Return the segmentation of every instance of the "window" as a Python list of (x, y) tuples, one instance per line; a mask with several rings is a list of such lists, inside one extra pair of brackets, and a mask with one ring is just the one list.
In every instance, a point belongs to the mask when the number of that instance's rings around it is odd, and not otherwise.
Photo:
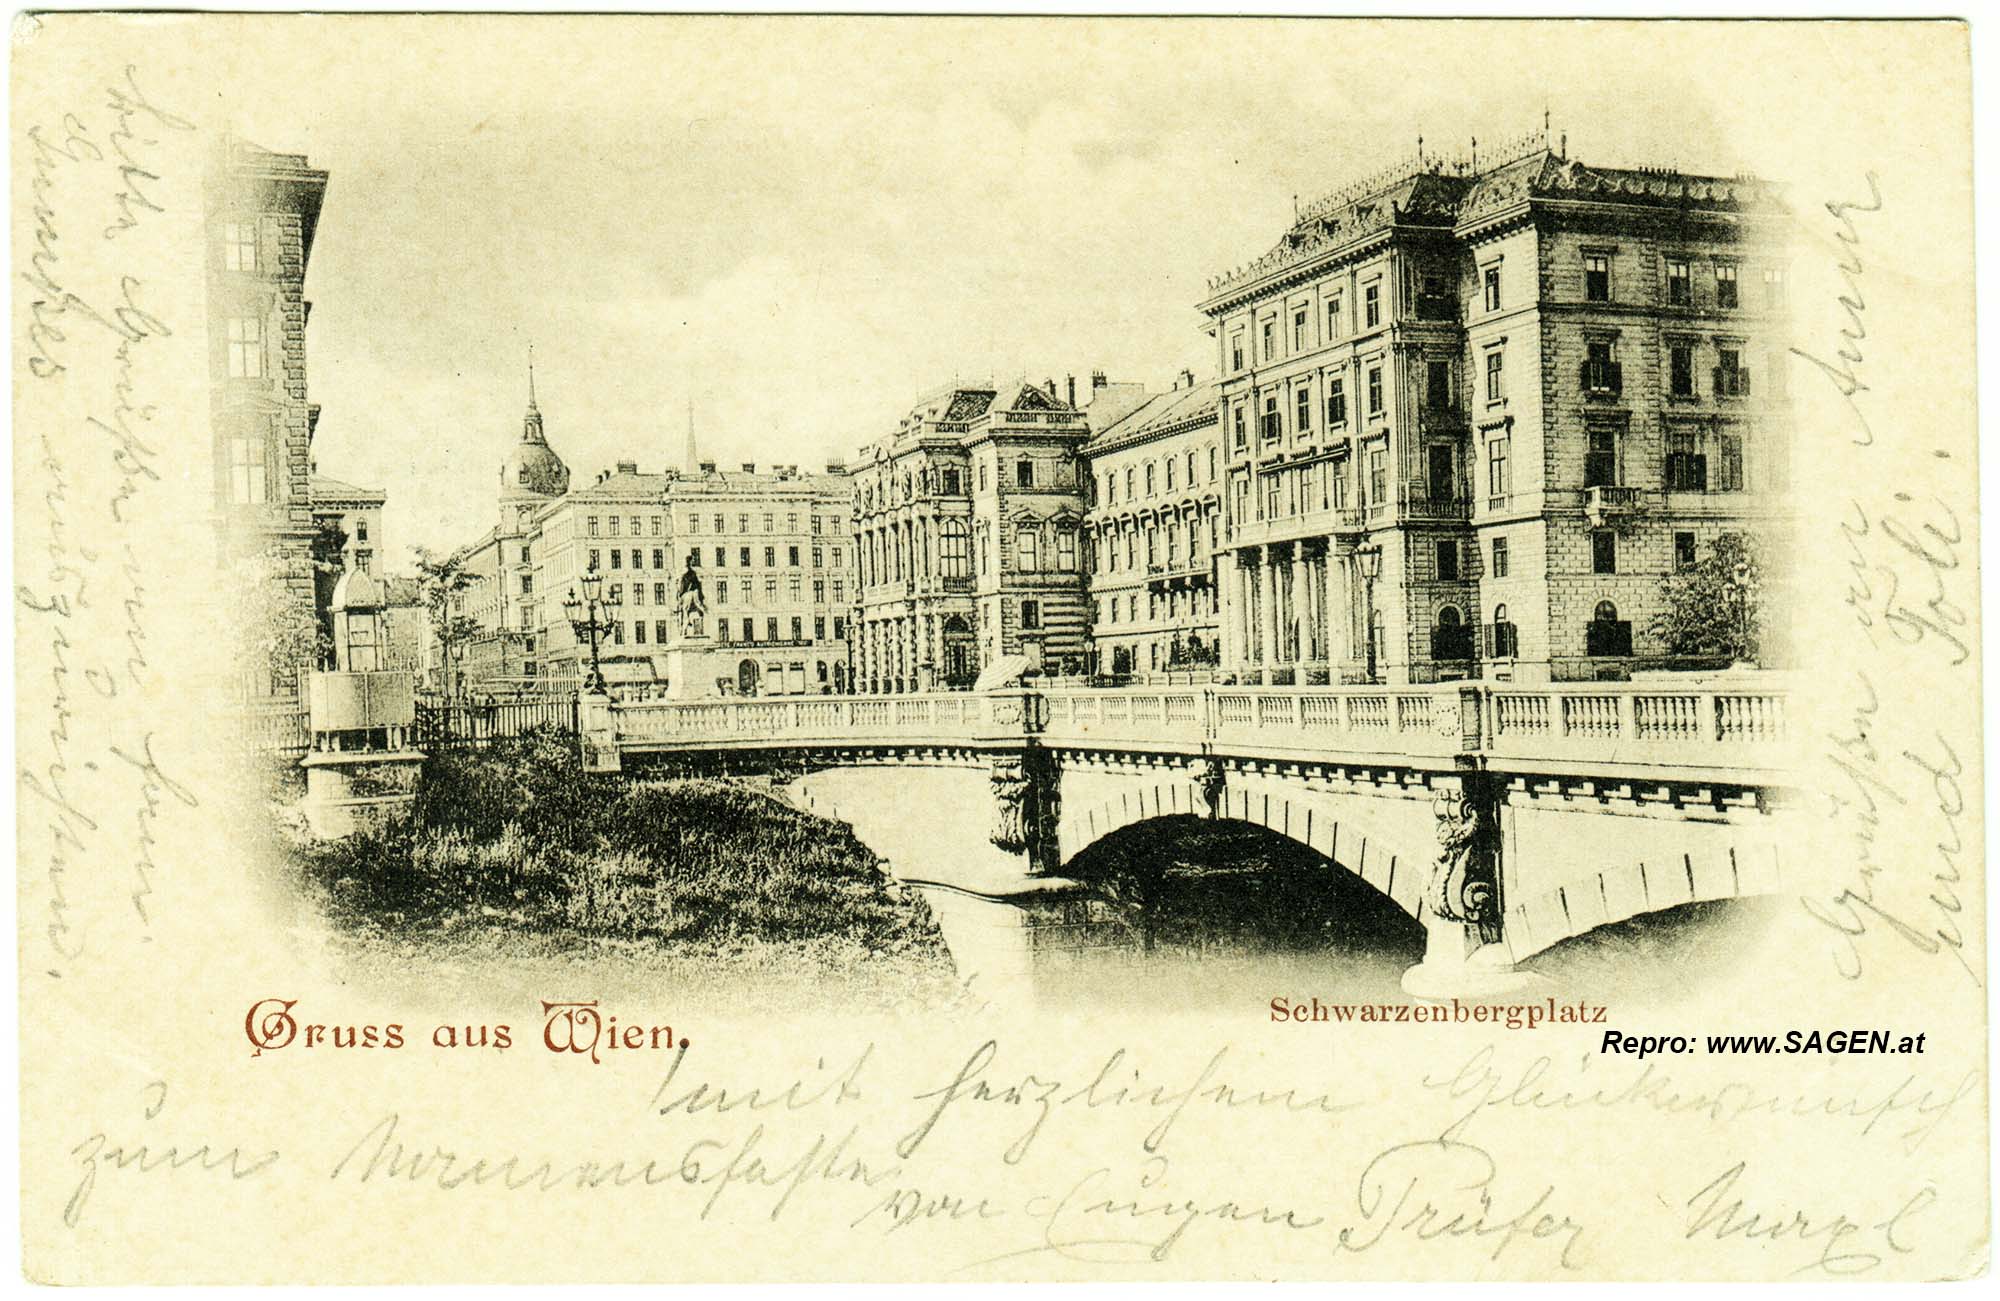
[(762, 531), (767, 533), (775, 531), (775, 515), (767, 513), (762, 516)]
[(650, 516), (650, 534), (656, 538), (664, 535), (664, 523), (663, 516)]
[(1592, 549), (1592, 572), (1596, 574), (1616, 574), (1616, 534), (1610, 530), (1594, 530), (1591, 535)]
[(1124, 484), (1125, 496), (1128, 501), (1136, 498), (1137, 494), (1136, 485), (1136, 468), (1127, 465), (1124, 476)]
[(1372, 416), (1380, 416), (1383, 412), (1383, 396), (1382, 371), (1379, 366), (1369, 368), (1367, 379), (1368, 412)]
[(800, 565), (801, 561), (801, 551), (799, 546), (795, 545), (791, 545), (787, 547), (788, 560), (788, 564), (795, 567)]
[(988, 480), (988, 465), (983, 461), (978, 465), (978, 481), (979, 491), (986, 491)]
[(1039, 630), (1041, 626), (1041, 616), (1039, 600), (1025, 599), (1021, 603), (1021, 626), (1023, 631), (1032, 631)]
[(1607, 253), (1589, 253), (1584, 256), (1585, 298), (1591, 302), (1610, 302), (1610, 259)]
[(1783, 268), (1775, 267), (1766, 267), (1763, 272), (1765, 307), (1775, 309), (1784, 306), (1786, 295), (1785, 273)]
[(1261, 324), (1261, 355), (1264, 360), (1271, 360), (1275, 355), (1275, 320), (1267, 317)]
[(1077, 568), (1077, 540), (1074, 532), (1064, 529), (1057, 533), (1058, 557), (1058, 569), (1063, 572), (1075, 572)]
[(1492, 312), (1500, 310), (1502, 304), (1501, 291), (1500, 268), (1496, 265), (1487, 267), (1483, 270), (1482, 277), (1485, 311)]
[(668, 622), (664, 620), (655, 620), (654, 625), (654, 639), (656, 643), (664, 644), (668, 639)]
[(1434, 409), (1442, 409), (1452, 407), (1450, 365), (1448, 361), (1434, 360), (1427, 363), (1427, 381), (1426, 392), (1427, 404)]
[(1693, 302), (1690, 264), (1684, 259), (1669, 259), (1666, 263), (1668, 299), (1669, 306), (1691, 307)]
[(666, 566), (664, 549), (655, 547), (652, 551), (652, 567), (656, 569), (664, 569)]
[(846, 634), (846, 625), (844, 616), (835, 616), (833, 620), (833, 637), (837, 640), (845, 639)]
[(1303, 351), (1306, 347), (1306, 334), (1308, 318), (1308, 311), (1302, 307), (1295, 310), (1293, 318), (1292, 347), (1294, 351)]
[(1506, 434), (1500, 434), (1490, 439), (1487, 445), (1488, 485), (1489, 496), (1497, 498), (1506, 496), (1510, 491), (1510, 463), (1511, 437)]
[(620, 536), (620, 518), (614, 515), (607, 518), (607, 526), (608, 536), (612, 537), (616, 537)]
[(1369, 284), (1364, 289), (1364, 328), (1369, 329), (1377, 327), (1381, 321), (1380, 302), (1380, 284)]
[(1325, 300), (1326, 336), (1329, 340), (1340, 338), (1342, 332), (1341, 321), (1341, 295), (1335, 294)]
[(1240, 451), (1245, 449), (1247, 441), (1245, 409), (1240, 403), (1232, 408), (1233, 445), (1236, 450)]
[(667, 605), (666, 583), (654, 583), (653, 588), (653, 600), (656, 605)]
[(1327, 420), (1329, 427), (1339, 427), (1347, 424), (1347, 401), (1344, 389), (1344, 379), (1336, 377), (1328, 380), (1327, 407)]
[(1610, 427), (1594, 427), (1588, 430), (1584, 467), (1584, 487), (1612, 486), (1618, 484), (1617, 430)]
[(1144, 467), (1144, 482), (1146, 495), (1150, 497), (1155, 493), (1156, 485), (1155, 463), (1148, 461)]
[(1750, 391), (1749, 373), (1742, 366), (1740, 349), (1731, 347), (1718, 349), (1718, 365), (1714, 374), (1714, 385), (1717, 396), (1739, 397), (1748, 395)]
[(1504, 359), (1503, 350), (1495, 348), (1485, 354), (1486, 398), (1487, 402), (1496, 402), (1504, 399)]
[(1217, 479), (1217, 449), (1212, 446), (1208, 450), (1208, 464), (1207, 479), (1212, 483)]
[(622, 561), (623, 553), (617, 549), (611, 549), (609, 553), (610, 563), (610, 568), (615, 571), (622, 567)]
[(792, 616), (790, 623), (791, 638), (795, 641), (804, 641), (804, 633), (803, 616)]
[(1369, 476), (1369, 492), (1371, 505), (1380, 505), (1387, 501), (1387, 450), (1385, 446), (1378, 446), (1370, 449), (1368, 454)]
[(717, 642), (724, 644), (729, 643), (731, 639), (729, 621), (725, 618), (719, 617), (717, 621)]
[(1454, 606), (1445, 606), (1438, 611), (1432, 631), (1431, 658), (1435, 660), (1469, 660), (1472, 656), (1472, 629), (1464, 623), (1460, 611)]
[(1295, 393), (1296, 416), (1295, 433), (1300, 434), (1309, 433), (1311, 428), (1311, 416), (1312, 404), (1310, 387), (1300, 384)]
[(228, 320), (228, 375), (234, 378), (261, 378), (264, 373), (264, 359), (262, 321), (254, 317), (235, 317)]
[(1441, 539), (1435, 543), (1435, 553), (1437, 577), (1439, 581), (1458, 581), (1460, 577), (1460, 552), (1458, 542), (1454, 539)]
[(621, 645), (625, 643), (624, 625), (623, 621), (616, 621), (611, 624), (612, 640), (615, 645)]
[(1602, 394), (1616, 394), (1622, 390), (1622, 372), (1616, 360), (1614, 344), (1608, 340), (1589, 340), (1586, 344), (1587, 355), (1583, 371), (1584, 387), (1588, 392)]
[(747, 514), (739, 514), (738, 519), (738, 533), (748, 534), (751, 531), (750, 522), (751, 517)]
[(1707, 457), (1697, 450), (1697, 436), (1694, 430), (1682, 428), (1669, 428), (1666, 437), (1666, 486), (1669, 491), (1707, 491)]
[(1244, 345), (1243, 335), (1240, 331), (1231, 335), (1230, 343), (1231, 353), (1231, 371), (1240, 371), (1245, 368)]
[(1586, 651), (1592, 656), (1629, 656), (1631, 652), (1631, 630), (1629, 621), (1619, 621), (1617, 608), (1610, 600), (1597, 602), (1591, 623), (1587, 626)]
[(226, 223), (224, 229), (224, 245), (225, 269), (233, 271), (255, 271), (257, 267), (257, 226), (255, 221)]
[(941, 471), (940, 480), (941, 491), (944, 495), (953, 496), (961, 495), (961, 484), (960, 471), (956, 468), (946, 468)]
[[(520, 574), (519, 579), (519, 589), (521, 595), (533, 595), (533, 574)], [(357, 552), (357, 567), (366, 569), (362, 566), (358, 563), (360, 557), (368, 555), (366, 551)]]
[(1176, 474), (1177, 470), (1175, 458), (1171, 454), (1164, 459), (1164, 486), (1168, 492), (1172, 492), (1176, 486)]
[(742, 621), (742, 640), (746, 642), (754, 642), (756, 639), (754, 618), (744, 617)]
[(1016, 531), (1016, 544), (1017, 550), (1016, 567), (1018, 571), (1026, 573), (1036, 572), (1039, 568), (1038, 557), (1038, 531), (1032, 527), (1022, 526)]
[(1489, 633), (1488, 654), (1496, 658), (1514, 658), (1518, 656), (1518, 635), (1516, 627), (1509, 619), (1506, 605), (1502, 603), (1495, 606), (1492, 625)]
[(790, 599), (797, 602), (802, 596), (802, 577), (796, 574), (788, 577), (787, 584), (787, 592)]
[(726, 562), (727, 552), (726, 548), (718, 546), (714, 550), (714, 568), (721, 568), (726, 567)]
[(644, 620), (634, 622), (634, 639), (636, 644), (646, 644), (647, 625)]
[(600, 567), (600, 552), (596, 549), (590, 549), (588, 552), (588, 560), (587, 569), (590, 571), (597, 571)]
[(641, 569), (644, 567), (642, 563), (643, 558), (641, 550), (635, 548), (630, 551), (630, 567), (634, 569)]
[(1738, 269), (1735, 263), (1721, 262), (1715, 267), (1717, 304), (1719, 309), (1734, 309), (1739, 306), (1738, 285)]
[(780, 624), (777, 616), (769, 616), (766, 620), (766, 640), (776, 642), (780, 640)]
[(1023, 459), (1017, 462), (1017, 488), (1033, 488), (1035, 480), (1033, 461)]
[(1670, 377), (1669, 396), (1685, 398), (1693, 397), (1695, 393), (1693, 378), (1693, 345), (1686, 342), (1669, 343)]
[(766, 604), (777, 604), (777, 578), (768, 576), (764, 581), (763, 592)]
[(1717, 450), (1719, 454), (1716, 479), (1714, 489), (1720, 492), (1737, 492), (1745, 489), (1742, 438), (1740, 432), (1726, 427), (1719, 430), (1716, 435)]
[[(1491, 544), (1491, 577), (1498, 579), (1507, 577), (1509, 572), (1509, 555), (1508, 542), (1505, 537), (1494, 537)], [(1496, 614), (1496, 622), (1502, 617)]]
[[(815, 640), (825, 640), (827, 623), (825, 616), (815, 616), (813, 626), (813, 636)], [(822, 673), (825, 668), (822, 664)]]
[(640, 516), (631, 516), (629, 522), (630, 526), (629, 535), (634, 538), (642, 537), (642, 521)]
[(1281, 436), (1280, 417), (1277, 394), (1267, 394), (1265, 398), (1260, 433), (1265, 440), (1275, 440)]
[(1673, 534), (1674, 560), (1676, 570), (1689, 568), (1696, 563), (1696, 545), (1694, 532), (1677, 531)]

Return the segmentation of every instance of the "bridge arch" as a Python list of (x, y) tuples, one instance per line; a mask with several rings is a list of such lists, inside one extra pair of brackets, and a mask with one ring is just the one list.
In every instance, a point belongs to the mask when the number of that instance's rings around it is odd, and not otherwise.
[(1226, 789), (1212, 805), (1193, 780), (1134, 781), (1126, 791), (1073, 809), (1065, 807), (1057, 832), (1058, 857), (1065, 868), (1088, 848), (1119, 830), (1159, 818), (1186, 817), (1243, 822), (1258, 826), (1310, 848), (1388, 897), (1404, 914), (1421, 921), (1421, 894), (1431, 868), (1432, 855), (1408, 850), (1377, 821), (1342, 807), (1343, 801), (1331, 792), (1290, 791), (1264, 787)]

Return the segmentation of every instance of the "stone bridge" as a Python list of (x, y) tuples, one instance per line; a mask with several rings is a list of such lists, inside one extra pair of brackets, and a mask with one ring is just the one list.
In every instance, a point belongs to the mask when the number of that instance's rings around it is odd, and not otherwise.
[(1552, 945), (1615, 921), (1691, 903), (1782, 890), (1788, 687), (1778, 674), (1737, 672), (1687, 681), (1583, 684), (1004, 690), (1000, 692), (629, 703), (587, 696), (582, 707), (585, 756), (595, 770), (651, 768), (774, 777), (796, 804), (846, 823), (901, 879), (926, 890), (961, 974), (1004, 985), (1125, 932), (1105, 900), (1107, 883), (1068, 874), (1085, 849), (1121, 829), (1164, 818), (1236, 820), (1300, 842), (1374, 889), (1425, 928), (1425, 959), (1403, 981), (1417, 995), (1500, 993), (1527, 981), (1515, 965)]

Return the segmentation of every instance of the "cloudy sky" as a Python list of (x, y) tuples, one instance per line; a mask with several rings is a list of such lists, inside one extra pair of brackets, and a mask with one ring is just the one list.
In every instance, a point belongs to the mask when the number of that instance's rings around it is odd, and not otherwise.
[(1586, 52), (1562, 24), (1505, 29), (1422, 23), (1383, 33), (1367, 24), (892, 20), (279, 20), (304, 57), (262, 58), (268, 26), (205, 37), (234, 66), (227, 114), (238, 131), (271, 149), (305, 152), (332, 176), (309, 277), (311, 394), (325, 407), (315, 449), (322, 472), (388, 490), (392, 565), (410, 543), (448, 547), (491, 523), (499, 460), (519, 433), (530, 339), (549, 438), (580, 478), (625, 458), (654, 470), (678, 462), (690, 402), (704, 454), (728, 462), (820, 462), (889, 430), (917, 392), (960, 376), (1088, 374), (1166, 384), (1179, 368), (1213, 365), (1197, 304), (1208, 277), (1264, 252), (1290, 221), (1292, 204), (1412, 153), (1420, 132), (1434, 151), (1539, 128), (1545, 107), (1575, 157), (1617, 164), (1667, 163), (1724, 172), (1761, 164), (1738, 126), (1761, 107), (1746, 95), (1720, 110), (1712, 102), (1713, 64), (1662, 57), (1660, 28), (1602, 29)]

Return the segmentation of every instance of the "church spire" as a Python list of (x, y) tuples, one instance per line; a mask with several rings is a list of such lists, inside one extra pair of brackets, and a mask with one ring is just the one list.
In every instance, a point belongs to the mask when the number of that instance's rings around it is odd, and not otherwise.
[(691, 476), (697, 473), (699, 468), (694, 419), (694, 404), (691, 395), (688, 401), (684, 456), (684, 472)]
[(528, 344), (528, 399), (523, 428), (522, 441), (532, 443), (546, 443), (542, 421), (536, 400), (532, 342)]

